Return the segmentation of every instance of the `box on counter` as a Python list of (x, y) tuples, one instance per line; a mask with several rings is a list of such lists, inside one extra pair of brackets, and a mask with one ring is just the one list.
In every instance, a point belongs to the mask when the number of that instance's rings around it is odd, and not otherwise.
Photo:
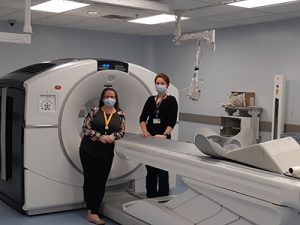
[(245, 100), (245, 107), (254, 106), (255, 106), (255, 92), (245, 92), (235, 91), (231, 91), (232, 94), (244, 94)]

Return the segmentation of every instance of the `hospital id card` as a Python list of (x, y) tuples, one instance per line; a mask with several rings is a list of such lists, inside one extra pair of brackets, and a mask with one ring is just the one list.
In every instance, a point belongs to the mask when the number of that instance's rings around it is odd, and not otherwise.
[(153, 124), (160, 124), (160, 119), (158, 118), (154, 118), (153, 120)]

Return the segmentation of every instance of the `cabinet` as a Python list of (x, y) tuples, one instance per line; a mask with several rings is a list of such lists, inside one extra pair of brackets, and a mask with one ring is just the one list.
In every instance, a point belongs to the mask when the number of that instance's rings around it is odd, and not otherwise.
[[(259, 132), (259, 116), (263, 109), (259, 107), (225, 107), (225, 111), (230, 115), (221, 116), (220, 121), (220, 135), (226, 137), (231, 137), (240, 141), (241, 145), (245, 146), (257, 143), (260, 141)], [(233, 114), (238, 113), (238, 116)]]
[(241, 117), (225, 116), (221, 116), (221, 120), (220, 131), (221, 136), (227, 137), (231, 137), (236, 135), (240, 132), (241, 128), (241, 122), (242, 118)]

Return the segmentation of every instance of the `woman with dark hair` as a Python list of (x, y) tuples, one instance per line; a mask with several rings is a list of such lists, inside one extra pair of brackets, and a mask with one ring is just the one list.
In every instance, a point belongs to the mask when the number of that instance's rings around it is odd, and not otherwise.
[(83, 169), (84, 177), (84, 186), (83, 184), (84, 197), (88, 211), (88, 215), (87, 217), (88, 221), (97, 224), (106, 224), (99, 216), (98, 213), (104, 196), (106, 183), (111, 169), (114, 155), (114, 142), (124, 136), (125, 128), (125, 117), (122, 111), (120, 110), (117, 92), (112, 88), (108, 87), (103, 90), (99, 101), (99, 105), (91, 109), (85, 118), (82, 129), (84, 136), (82, 139), (80, 146), (80, 157)]
[[(146, 137), (155, 136), (153, 137), (164, 139), (171, 139), (171, 132), (176, 124), (177, 119), (178, 107), (177, 101), (175, 97), (167, 94), (167, 89), (170, 83), (169, 77), (163, 73), (158, 73), (154, 80), (156, 90), (158, 94), (154, 96), (150, 96), (147, 100), (145, 104), (142, 112), (140, 116), (140, 124), (143, 136)], [(156, 197), (165, 196), (169, 195), (169, 176), (167, 171), (147, 165), (146, 164), (147, 174), (146, 179), (146, 183), (147, 197), (150, 198)]]

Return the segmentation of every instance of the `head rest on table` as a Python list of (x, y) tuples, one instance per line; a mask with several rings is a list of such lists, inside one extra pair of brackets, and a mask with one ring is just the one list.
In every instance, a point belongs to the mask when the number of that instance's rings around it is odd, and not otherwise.
[(241, 148), (240, 141), (229, 138), (223, 137), (217, 134), (211, 130), (207, 128), (199, 128), (195, 136), (195, 144), (198, 149), (205, 154), (213, 157), (230, 159), (241, 163), (249, 165), (269, 171), (281, 174), (283, 174), (288, 171), (290, 167), (300, 166), (300, 146), (293, 138), (289, 137), (278, 139), (256, 144)]

